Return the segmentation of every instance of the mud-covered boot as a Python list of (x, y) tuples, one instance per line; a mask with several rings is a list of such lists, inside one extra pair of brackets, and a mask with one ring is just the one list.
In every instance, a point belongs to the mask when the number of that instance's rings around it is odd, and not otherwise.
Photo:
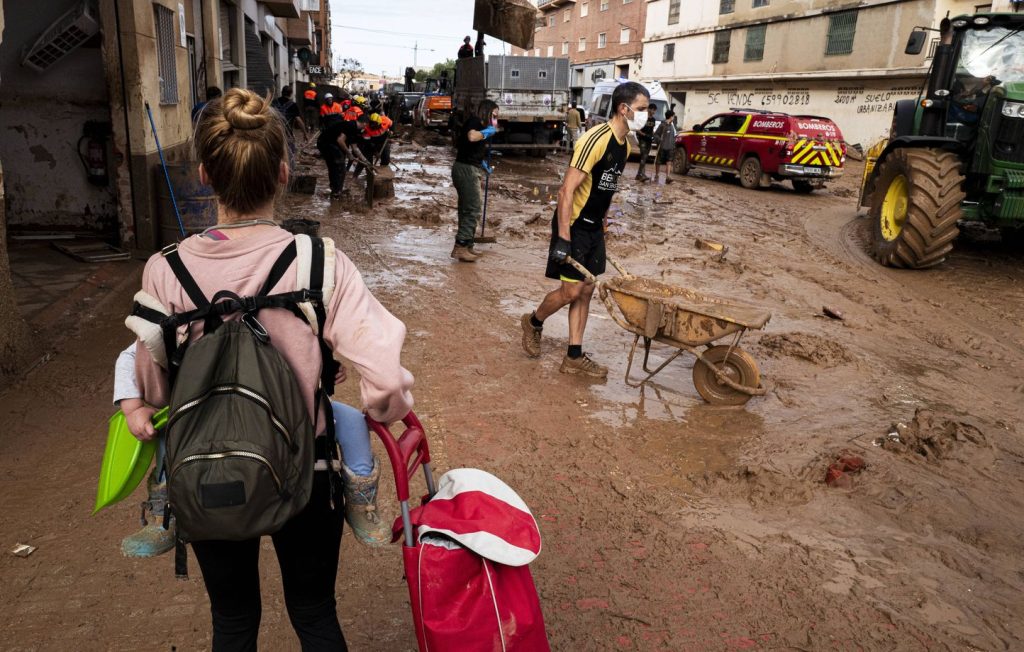
[(373, 468), (370, 474), (365, 476), (357, 475), (346, 465), (342, 463), (342, 473), (344, 485), (345, 516), (357, 539), (365, 545), (372, 547), (383, 547), (391, 540), (391, 532), (377, 511), (377, 492), (380, 473), (379, 459), (374, 458)]
[(163, 528), (167, 496), (167, 482), (156, 482), (157, 471), (153, 471), (147, 482), (149, 493), (148, 500), (142, 503), (142, 514), (141, 518), (143, 526), (139, 531), (124, 538), (121, 545), (123, 554), (128, 557), (144, 558), (155, 557), (170, 551), (175, 548), (175, 527), (173, 515), (167, 529)]

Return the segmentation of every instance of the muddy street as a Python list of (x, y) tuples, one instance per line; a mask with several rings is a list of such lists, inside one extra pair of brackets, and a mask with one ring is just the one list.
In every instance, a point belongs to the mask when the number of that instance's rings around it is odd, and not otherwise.
[[(568, 157), (502, 157), (490, 182), (486, 229), (498, 239), (475, 264), (456, 263), (449, 256), (457, 227), (450, 151), (440, 140), (421, 135), (394, 146), (396, 197), (367, 210), (356, 201), (362, 182), (352, 183), (349, 201), (329, 202), (322, 165), (306, 153), (302, 164), (319, 176), (318, 194), (284, 196), (278, 215), (315, 219), (357, 265), (377, 297), (409, 327), (403, 362), (415, 376), (416, 411), (428, 430), (438, 470), (474, 466), (496, 474), (519, 492), (539, 520), (545, 548), (532, 568), (554, 650), (1010, 650), (1024, 648), (1024, 582), (1018, 545), (1024, 534), (1024, 258), (982, 233), (967, 232), (947, 264), (930, 271), (906, 272), (880, 267), (866, 253), (867, 224), (855, 206), (861, 167), (852, 161), (843, 179), (810, 195), (798, 195), (788, 184), (751, 192), (732, 180), (690, 174), (669, 185), (639, 184), (631, 163), (612, 207), (608, 252), (633, 274), (760, 306), (774, 314), (764, 331), (747, 334), (742, 345), (759, 363), (767, 394), (739, 407), (711, 407), (693, 389), (693, 356), (682, 356), (643, 389), (622, 382), (633, 339), (594, 301), (584, 349), (611, 369), (607, 381), (592, 382), (558, 373), (569, 333), (564, 311), (546, 322), (541, 359), (528, 359), (521, 348), (519, 321), (554, 285), (543, 277), (553, 203)], [(112, 263), (92, 295), (69, 303), (61, 320), (39, 332), (52, 340), (48, 358), (0, 396), (0, 486), (4, 494), (0, 528), (6, 548), (21, 542), (39, 547), (30, 557), (0, 556), (1, 650), (124, 649), (210, 649), (209, 604), (193, 559), (189, 581), (175, 581), (170, 555), (146, 561), (121, 557), (119, 540), (137, 527), (141, 492), (94, 517), (89, 517), (109, 414), (113, 360), (131, 337), (121, 324), (141, 275), (141, 263)], [(343, 628), (353, 650), (415, 650), (398, 547), (371, 551), (345, 532), (337, 591)], [(263, 541), (263, 647), (295, 650), (271, 544)], [(867, 465), (830, 486), (824, 482), (829, 466), (843, 456), (859, 456)], [(390, 476), (382, 484), (386, 517), (398, 515)], [(358, 403), (358, 386), (352, 379), (338, 390), (343, 401)], [(675, 351), (657, 343), (650, 354), (658, 362)], [(695, 246), (697, 239), (725, 245), (724, 253)], [(842, 320), (822, 315), (824, 305), (839, 311)]]

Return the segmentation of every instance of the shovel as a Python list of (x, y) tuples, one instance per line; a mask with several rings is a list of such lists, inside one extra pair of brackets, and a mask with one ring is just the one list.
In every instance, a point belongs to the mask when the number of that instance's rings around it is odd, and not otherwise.
[[(496, 243), (496, 237), (485, 235), (487, 209), (490, 173), (488, 173), (485, 180), (483, 210), (482, 208), (481, 228), (480, 235), (474, 238), (475, 243)], [(488, 148), (487, 163), (490, 167), (490, 148)]]

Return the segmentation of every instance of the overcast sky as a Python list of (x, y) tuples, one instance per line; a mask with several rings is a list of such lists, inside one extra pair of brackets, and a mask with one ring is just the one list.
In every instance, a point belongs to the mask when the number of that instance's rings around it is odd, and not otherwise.
[[(332, 27), (332, 49), (335, 62), (344, 57), (357, 59), (368, 73), (385, 73), (389, 76), (401, 76), (406, 66), (412, 66), (415, 58), (418, 67), (427, 67), (449, 58), (454, 59), (465, 35), (476, 36), (472, 29), (474, 0), (389, 0), (382, 2), (375, 0), (330, 0)], [(488, 38), (487, 54), (500, 54), (501, 43), (496, 39)], [(418, 43), (420, 49), (416, 54), (412, 48)]]

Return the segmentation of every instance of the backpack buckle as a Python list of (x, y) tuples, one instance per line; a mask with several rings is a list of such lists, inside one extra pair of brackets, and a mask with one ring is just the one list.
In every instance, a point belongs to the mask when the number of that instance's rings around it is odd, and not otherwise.
[(257, 319), (254, 312), (247, 311), (242, 314), (241, 321), (251, 332), (256, 339), (262, 344), (268, 344), (270, 341), (270, 337), (264, 326)]

